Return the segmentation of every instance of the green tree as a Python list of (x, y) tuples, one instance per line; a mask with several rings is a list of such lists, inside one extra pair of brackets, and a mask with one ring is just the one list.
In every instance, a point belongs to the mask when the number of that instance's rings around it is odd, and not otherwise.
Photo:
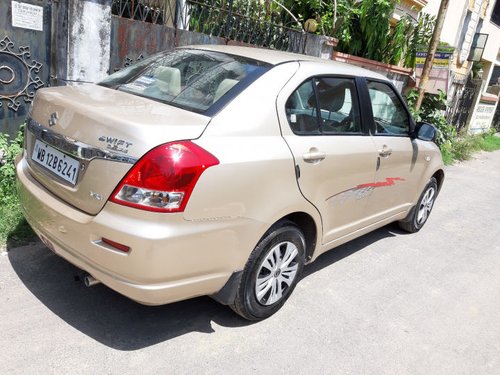
[(409, 16), (403, 16), (391, 30), (390, 20), (398, 0), (337, 0), (337, 22), (333, 23), (334, 14), (332, 2), (324, 1), (320, 4), (321, 24), (322, 22), (321, 32), (337, 38), (339, 42), (337, 50), (354, 55), (391, 64), (397, 64), (402, 63), (406, 67), (414, 68), (417, 49), (419, 45), (427, 45), (431, 38), (436, 18), (422, 12), (416, 24)]
[(416, 64), (416, 54), (419, 47), (424, 46), (428, 46), (434, 29), (435, 23), (436, 18), (426, 13), (420, 13), (417, 24), (414, 26), (412, 31), (408, 34), (408, 38), (409, 42), (407, 50), (404, 57), (404, 66), (406, 67), (415, 68)]

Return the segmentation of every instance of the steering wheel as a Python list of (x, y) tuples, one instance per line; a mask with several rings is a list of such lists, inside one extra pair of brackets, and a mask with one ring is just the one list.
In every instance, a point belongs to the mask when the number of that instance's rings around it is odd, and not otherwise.
[(340, 123), (338, 127), (340, 131), (345, 132), (351, 131), (353, 127), (354, 123), (353, 122), (353, 117), (350, 115), (349, 115), (343, 119)]
[(384, 126), (378, 121), (375, 121), (376, 125), (376, 129), (377, 133), (388, 133), (388, 132)]

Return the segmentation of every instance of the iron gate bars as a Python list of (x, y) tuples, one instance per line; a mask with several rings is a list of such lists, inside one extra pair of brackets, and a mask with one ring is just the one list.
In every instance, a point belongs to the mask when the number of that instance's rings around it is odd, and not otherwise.
[(174, 25), (175, 20), (176, 0), (113, 0), (111, 10), (112, 14), (125, 18), (157, 24), (168, 25)]
[(189, 30), (199, 32), (245, 43), (281, 50), (289, 50), (290, 45), (291, 33), (301, 33), (302, 27), (292, 15), (288, 13), (274, 2), (262, 2), (258, 0), (190, 0), (186, 3), (189, 8), (187, 13), (189, 18), (185, 23), (189, 23)]
[(19, 99), (23, 98), (25, 103), (32, 103), (35, 94), (35, 90), (45, 85), (39, 75), (41, 69), (43, 64), (37, 61), (31, 59), (30, 46), (19, 46), (17, 53), (15, 50), (15, 45), (6, 35), (0, 42), (0, 109), (3, 105), (3, 101), (6, 101), (8, 108), (15, 112), (17, 112), (22, 103)]
[(281, 50), (300, 52), (303, 42), (304, 32), (301, 25), (293, 14), (277, 1), (243, 0), (113, 0), (112, 7), (112, 14), (123, 17), (145, 22), (149, 22), (206, 34), (236, 41), (245, 44), (249, 44)]

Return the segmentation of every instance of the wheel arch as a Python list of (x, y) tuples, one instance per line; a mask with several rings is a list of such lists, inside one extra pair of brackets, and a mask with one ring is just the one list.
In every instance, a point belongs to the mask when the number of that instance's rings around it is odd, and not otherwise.
[(305, 239), (305, 257), (306, 263), (312, 258), (317, 245), (318, 237), (318, 229), (313, 217), (308, 214), (304, 212), (294, 212), (282, 218), (275, 223), (275, 225), (281, 223), (279, 222), (288, 221), (292, 222), (303, 232)]
[(442, 185), (444, 181), (444, 172), (441, 168), (434, 173), (432, 177), (433, 177), (436, 179), (438, 187), (438, 193), (441, 189)]
[[(270, 232), (278, 227), (291, 223), (297, 226), (303, 233), (305, 240), (305, 258), (306, 264), (311, 260), (315, 251), (318, 241), (318, 226), (313, 217), (305, 212), (297, 211), (286, 215), (275, 221), (264, 233), (257, 243), (258, 244)], [(239, 270), (234, 272), (221, 290), (211, 296), (214, 299), (218, 302), (225, 305), (230, 305), (234, 303), (237, 292), (243, 272), (243, 270)]]

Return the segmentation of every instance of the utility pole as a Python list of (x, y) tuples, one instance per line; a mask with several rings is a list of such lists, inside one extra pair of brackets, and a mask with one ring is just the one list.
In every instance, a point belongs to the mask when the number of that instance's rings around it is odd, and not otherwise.
[(419, 109), (422, 103), (424, 96), (425, 90), (429, 77), (431, 71), (435, 53), (437, 49), (447, 10), (448, 6), (449, 0), (441, 0), (440, 8), (437, 15), (436, 22), (432, 37), (430, 43), (425, 62), (420, 79), (418, 89), (419, 96), (415, 104), (415, 110)]

